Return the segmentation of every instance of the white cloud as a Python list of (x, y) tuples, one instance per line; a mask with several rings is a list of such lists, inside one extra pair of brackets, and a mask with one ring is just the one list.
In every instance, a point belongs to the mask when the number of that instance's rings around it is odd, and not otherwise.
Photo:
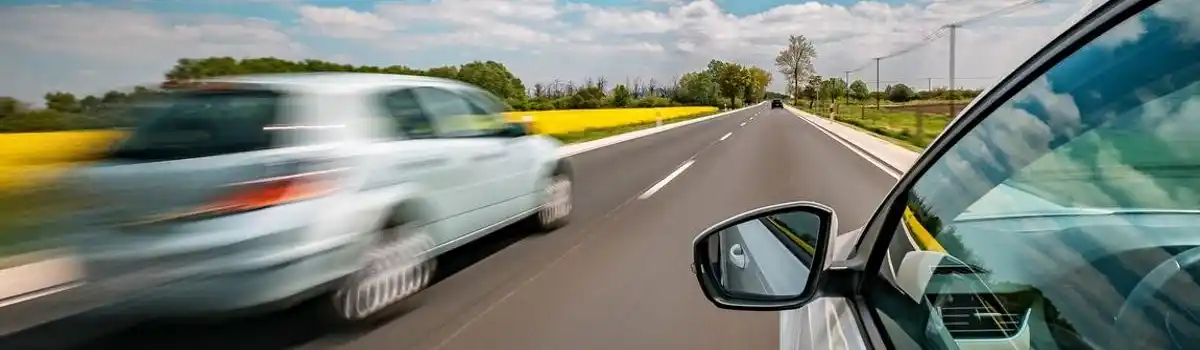
[[(177, 58), (219, 55), (333, 58), (338, 57), (372, 58), (388, 64), (429, 65), (412, 62), (462, 63), (463, 59), (495, 59), (503, 62), (527, 82), (580, 79), (589, 76), (657, 78), (663, 80), (700, 68), (711, 58), (730, 60), (774, 70), (771, 62), (790, 34), (802, 34), (816, 41), (820, 58), (815, 62), (819, 74), (836, 76), (867, 63), (873, 58), (910, 45), (943, 24), (996, 10), (1016, 0), (918, 0), (901, 6), (865, 0), (846, 7), (812, 1), (779, 6), (756, 14), (734, 16), (712, 0), (645, 0), (641, 4), (619, 7), (593, 5), (577, 0), (450, 0), (381, 2), (370, 8), (325, 7), (319, 1), (302, 4), (289, 0), (284, 8), (295, 12), (295, 21), (195, 14), (166, 15), (88, 5), (8, 7), (0, 12), (0, 50), (24, 53), (21, 58), (40, 53), (73, 57), (78, 65), (66, 71), (94, 70), (94, 75), (71, 74), (31, 85), (21, 79), (46, 80), (48, 76), (28, 71), (55, 70), (59, 67), (37, 67), (38, 59), (0, 57), (0, 73), (13, 73), (19, 80), (0, 82), (0, 95), (39, 96), (47, 88), (64, 88), (79, 92), (94, 92), (106, 84), (113, 86), (158, 78)], [(1081, 0), (1061, 0), (1023, 10), (998, 20), (978, 22), (958, 30), (958, 77), (995, 77), (1007, 71), (1055, 33)], [(947, 38), (882, 64), (881, 80), (902, 82), (924, 88), (928, 78), (947, 76)], [(289, 34), (299, 32), (316, 41), (301, 45)], [(991, 81), (967, 79), (958, 85), (976, 87)], [(875, 79), (872, 66), (852, 78)], [(780, 89), (784, 79), (776, 77), (773, 88)], [(944, 85), (946, 80), (932, 80), (934, 85)]]
[(397, 26), (392, 22), (385, 20), (374, 14), (355, 11), (346, 7), (325, 8), (309, 5), (299, 6), (298, 13), (302, 23), (318, 32), (332, 37), (351, 38), (376, 38), (396, 30)]
[(40, 96), (49, 90), (60, 90), (83, 93), (97, 93), (114, 87), (156, 81), (178, 58), (216, 56), (258, 56), (303, 57), (305, 47), (293, 41), (275, 22), (258, 18), (233, 18), (207, 15), (167, 16), (137, 11), (107, 8), (94, 5), (52, 5), (42, 6), (7, 7), (0, 11), (0, 53), (0, 77), (0, 95), (14, 96), (29, 101), (40, 101)]

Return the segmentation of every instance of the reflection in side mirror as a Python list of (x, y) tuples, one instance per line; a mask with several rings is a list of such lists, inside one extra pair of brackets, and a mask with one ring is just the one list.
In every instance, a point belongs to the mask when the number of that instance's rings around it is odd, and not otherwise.
[(519, 123), (506, 123), (501, 131), (502, 136), (515, 138), (525, 136), (529, 134), (526, 129), (526, 125)]
[(829, 261), (828, 255), (833, 234), (836, 230), (836, 219), (832, 209), (819, 204), (807, 202), (793, 202), (756, 209), (731, 218), (706, 230), (695, 239), (693, 269), (706, 296), (719, 307), (730, 309), (757, 310), (776, 310), (796, 308), (804, 305), (814, 297), (819, 278)]

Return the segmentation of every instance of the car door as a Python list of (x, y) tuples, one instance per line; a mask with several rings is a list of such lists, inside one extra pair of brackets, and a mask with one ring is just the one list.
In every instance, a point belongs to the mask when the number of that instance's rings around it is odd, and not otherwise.
[[(506, 218), (528, 212), (540, 204), (539, 194), (542, 177), (548, 175), (541, 172), (545, 167), (541, 163), (546, 156), (546, 146), (528, 135), (505, 135), (482, 139), (496, 149), (503, 150), (505, 157), (498, 172), (493, 179), (498, 194), (503, 194), (501, 206)], [(505, 123), (503, 102), (486, 91), (469, 87), (464, 87), (458, 90), (479, 114), (478, 118), (490, 120), (494, 123)]]
[(432, 123), (432, 127), (438, 141), (437, 147), (446, 147), (457, 164), (461, 164), (460, 173), (454, 176), (461, 181), (444, 199), (451, 207), (462, 209), (454, 218), (455, 235), (468, 235), (484, 229), (490, 229), (506, 218), (507, 210), (497, 205), (512, 197), (512, 193), (502, 185), (509, 177), (512, 170), (507, 164), (513, 156), (497, 136), (503, 128), (503, 121), (482, 112), (454, 89), (439, 87), (427, 86), (412, 89), (413, 94)]
[(429, 225), (425, 228), (438, 246), (443, 245), (468, 232), (455, 218), (474, 209), (474, 203), (463, 199), (464, 193), (468, 193), (473, 182), (478, 180), (470, 169), (470, 163), (460, 155), (471, 153), (470, 145), (442, 139), (434, 129), (434, 121), (418, 102), (411, 86), (388, 89), (374, 96), (373, 106), (378, 106), (386, 122), (367, 126), (379, 139), (364, 145), (358, 152), (370, 153), (364, 166), (368, 168), (368, 189), (385, 189), (397, 186), (410, 186), (419, 191), (422, 201), (430, 207), (424, 221)]
[[(1102, 6), (973, 103), (923, 155), (897, 185), (865, 228), (848, 265), (863, 271), (850, 306), (837, 312), (851, 312), (860, 323), (866, 346), (883, 349), (1184, 349), (1200, 344), (1200, 306), (1193, 297), (1199, 294), (1200, 258), (1200, 177), (1200, 70), (1200, 37), (1197, 33), (1200, 4), (1189, 0), (1115, 1)], [(809, 317), (817, 314), (815, 302), (804, 309)]]

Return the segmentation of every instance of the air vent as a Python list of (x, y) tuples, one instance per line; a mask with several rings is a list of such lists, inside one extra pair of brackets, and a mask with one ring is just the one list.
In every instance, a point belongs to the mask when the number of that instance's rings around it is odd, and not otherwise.
[(1018, 298), (1006, 295), (941, 294), (943, 295), (929, 295), (930, 300), (934, 300), (940, 313), (944, 324), (951, 336), (956, 339), (969, 339), (1006, 338), (1011, 337), (1019, 331), (1029, 308), (1029, 303), (1015, 302)]

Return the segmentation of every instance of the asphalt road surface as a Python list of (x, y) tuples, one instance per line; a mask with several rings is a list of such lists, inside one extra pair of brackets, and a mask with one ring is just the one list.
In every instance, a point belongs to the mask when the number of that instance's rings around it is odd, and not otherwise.
[[(718, 310), (705, 300), (689, 271), (691, 239), (700, 231), (725, 218), (756, 207), (785, 201), (808, 200), (830, 204), (838, 213), (842, 232), (861, 226), (896, 180), (803, 120), (786, 111), (765, 105), (573, 156), (577, 177), (574, 222), (561, 230), (543, 235), (529, 235), (514, 229), (505, 230), (450, 254), (435, 284), (397, 309), (393, 318), (359, 331), (333, 333), (303, 322), (304, 307), (260, 317), (209, 323), (155, 323), (135, 327), (89, 342), (84, 349), (278, 349), (555, 349), (773, 349), (778, 347), (778, 314)], [(677, 175), (663, 185), (656, 186), (672, 173)], [(686, 163), (691, 164), (682, 172), (675, 171)]]

